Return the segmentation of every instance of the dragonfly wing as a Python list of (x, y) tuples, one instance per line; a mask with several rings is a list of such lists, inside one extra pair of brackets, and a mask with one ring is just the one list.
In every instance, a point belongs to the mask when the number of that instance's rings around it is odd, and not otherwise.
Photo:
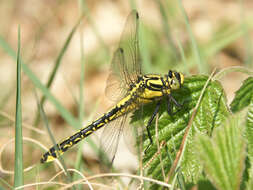
[(115, 102), (119, 101), (119, 100), (127, 94), (128, 86), (126, 82), (127, 78), (128, 75), (125, 74), (125, 70), (122, 68), (120, 68), (124, 65), (121, 65), (122, 60), (122, 56), (119, 49), (117, 49), (117, 50), (114, 54), (114, 56), (111, 65), (110, 73), (108, 77), (106, 82), (105, 95), (111, 100)]
[[(128, 17), (122, 34), (120, 40), (118, 49), (115, 52), (111, 63), (110, 74), (107, 81), (106, 96), (110, 99), (117, 100), (120, 98), (115, 98), (115, 96), (121, 97), (125, 95), (131, 84), (132, 84), (138, 80), (138, 77), (141, 73), (141, 63), (139, 53), (139, 42), (138, 38), (139, 18), (137, 11), (133, 10)], [(123, 88), (125, 90), (119, 90)], [(119, 92), (118, 94), (115, 92)], [(113, 81), (110, 80), (113, 79)]]
[(100, 139), (100, 146), (103, 152), (107, 155), (109, 159), (108, 161), (112, 163), (115, 157), (116, 152), (118, 147), (119, 141), (123, 131), (127, 116), (127, 114), (115, 120), (110, 122), (104, 129), (102, 135)]
[[(138, 141), (142, 139), (143, 138), (139, 138), (144, 132), (145, 131), (143, 113), (143, 106), (138, 103), (139, 102), (135, 103), (140, 105), (139, 110), (134, 113), (136, 118), (138, 118), (138, 122), (135, 122), (134, 124), (124, 127), (123, 134), (124, 140), (130, 151), (135, 155), (140, 151), (140, 147), (142, 150), (142, 147), (139, 146), (143, 144)], [(128, 117), (127, 120), (130, 120), (131, 117)], [(130, 122), (131, 121), (127, 122), (130, 123)], [(129, 113), (128, 115), (130, 115)]]
[(141, 72), (141, 63), (139, 53), (139, 40), (138, 36), (139, 24), (139, 16), (136, 10), (133, 10), (128, 17), (125, 26), (124, 30), (121, 36), (119, 47), (119, 48), (123, 54), (123, 56), (121, 64), (123, 64), (127, 75), (128, 75), (127, 81), (125, 82), (129, 82), (132, 83), (136, 81), (139, 74), (140, 76)]
[[(136, 145), (137, 141), (136, 140), (139, 132), (139, 128), (135, 126), (133, 126), (129, 124), (130, 125), (126, 125), (123, 130), (123, 135), (124, 141), (131, 153), (135, 155), (137, 154), (136, 147), (137, 147)], [(130, 117), (127, 118), (127, 123), (130, 123)]]

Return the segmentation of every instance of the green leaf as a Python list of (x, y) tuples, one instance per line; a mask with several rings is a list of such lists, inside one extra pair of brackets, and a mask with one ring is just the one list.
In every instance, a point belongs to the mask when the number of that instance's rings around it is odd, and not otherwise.
[(253, 188), (253, 164), (252, 166), (253, 160), (251, 159), (250, 158), (251, 162), (251, 167), (250, 167), (248, 172), (249, 174), (248, 180), (246, 186), (246, 190), (252, 190)]
[(250, 104), (250, 102), (253, 92), (253, 77), (248, 77), (243, 83), (239, 90), (236, 92), (235, 97), (230, 105), (231, 110), (234, 114), (235, 113), (241, 110)]
[(247, 190), (249, 190), (253, 189), (253, 98), (252, 96), (248, 110), (246, 121), (246, 130), (245, 132), (247, 140), (248, 146), (248, 154), (250, 162), (250, 168), (248, 169), (248, 173), (249, 175), (246, 187)]
[(246, 147), (246, 143), (243, 137), (244, 132), (243, 127), (242, 120), (238, 117), (232, 116), (234, 117), (229, 118), (223, 127), (215, 130), (211, 139), (205, 135), (199, 135), (198, 140), (198, 146), (200, 161), (203, 164), (205, 172), (216, 188), (221, 190), (226, 189), (234, 190), (239, 189), (242, 175), (244, 168), (245, 153)]
[[(183, 158), (180, 168), (184, 177), (187, 182), (197, 182), (198, 178), (201, 173), (201, 168), (199, 165), (198, 157), (195, 155), (199, 153), (195, 149), (194, 137), (198, 132), (211, 134), (213, 129), (221, 125), (229, 113), (226, 104), (226, 100), (223, 89), (218, 81), (211, 81), (208, 85), (203, 95), (198, 111), (190, 129), (187, 141), (186, 150), (184, 151)], [(194, 108), (196, 105), (202, 90), (209, 77), (203, 76), (191, 76), (193, 77), (186, 78), (183, 87), (176, 92), (172, 92), (172, 96), (180, 103), (184, 106), (177, 113), (172, 116), (168, 115), (167, 110), (166, 101), (163, 102), (158, 124), (159, 136), (159, 142), (165, 141), (167, 146), (170, 157), (174, 160), (175, 156), (178, 151), (184, 135), (187, 126)], [(172, 164), (164, 147), (161, 151), (163, 163), (160, 162), (159, 156), (153, 159), (151, 158), (157, 153), (157, 145), (154, 143), (147, 151), (143, 159), (144, 165), (150, 163), (146, 166), (147, 170), (147, 174), (156, 179), (162, 180), (163, 178), (161, 170), (161, 165), (163, 165), (166, 176), (167, 177)], [(144, 106), (143, 113), (144, 121), (146, 124), (153, 112), (155, 104)], [(151, 124), (150, 131), (152, 136), (153, 142), (156, 142), (155, 137), (155, 124)], [(141, 113), (137, 111), (132, 118), (132, 122), (138, 121), (138, 117)], [(149, 140), (146, 134), (144, 140), (144, 150), (149, 144)], [(179, 109), (174, 106), (173, 111), (174, 112)], [(157, 185), (150, 188), (156, 189)]]
[(20, 48), (20, 29), (19, 27), (18, 34), (18, 44), (17, 63), (17, 74), (16, 101), (16, 109), (15, 128), (15, 160), (14, 179), (14, 187), (18, 187), (23, 185), (24, 183), (23, 170), (23, 145), (22, 126), (22, 114), (21, 95), (21, 67)]
[(253, 96), (252, 96), (248, 110), (246, 121), (246, 134), (248, 145), (248, 154), (250, 158), (253, 162)]

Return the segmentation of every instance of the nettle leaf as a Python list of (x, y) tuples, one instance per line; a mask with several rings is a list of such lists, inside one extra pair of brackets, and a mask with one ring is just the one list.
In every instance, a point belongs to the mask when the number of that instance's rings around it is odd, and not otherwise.
[(217, 189), (221, 190), (226, 189), (235, 190), (240, 188), (241, 177), (244, 169), (244, 162), (246, 154), (246, 143), (243, 137), (244, 130), (243, 119), (240, 120), (240, 117), (234, 117), (229, 118), (223, 127), (214, 130), (212, 139), (205, 135), (198, 135), (198, 146), (200, 161), (204, 165), (204, 170), (207, 176)]
[(246, 134), (248, 145), (248, 154), (251, 160), (253, 161), (253, 96), (252, 96), (248, 110), (246, 121)]
[(248, 170), (248, 175), (249, 175), (246, 187), (247, 190), (249, 190), (253, 189), (253, 96), (252, 96), (248, 110), (247, 114), (246, 123), (246, 130), (245, 132), (247, 140), (248, 146), (248, 153), (250, 164), (250, 168)]
[(248, 77), (243, 83), (239, 90), (236, 92), (235, 97), (230, 105), (231, 110), (233, 113), (237, 112), (241, 110), (247, 106), (249, 105), (251, 98), (253, 94), (253, 77)]
[(246, 190), (252, 190), (253, 188), (253, 163), (252, 165), (253, 161), (252, 159), (250, 159), (251, 165), (248, 171), (248, 176), (249, 174), (248, 180), (246, 186)]
[[(159, 143), (166, 142), (169, 156), (164, 146), (161, 150), (162, 163), (161, 164), (159, 156), (155, 157), (154, 156), (157, 152), (157, 146), (155, 136), (155, 121), (150, 128), (151, 135), (154, 143), (146, 152), (143, 158), (143, 164), (147, 170), (147, 174), (156, 179), (162, 180), (164, 181), (161, 168), (162, 164), (167, 178), (170, 169), (181, 144), (185, 131), (191, 117), (193, 110), (196, 105), (202, 90), (209, 77), (203, 76), (193, 76), (185, 79), (185, 82), (182, 88), (177, 91), (172, 93), (172, 95), (183, 107), (179, 110), (175, 105), (173, 108), (174, 115), (168, 115), (167, 110), (166, 101), (163, 102), (158, 123), (159, 137)], [(183, 159), (180, 166), (180, 170), (187, 182), (192, 182), (196, 183), (200, 176), (202, 169), (199, 163), (194, 137), (199, 132), (207, 134), (211, 134), (213, 129), (221, 125), (229, 114), (229, 113), (226, 103), (226, 99), (222, 87), (218, 81), (210, 81), (206, 89), (196, 115), (194, 119), (188, 135), (186, 147), (183, 155)], [(146, 105), (141, 109), (145, 125), (155, 109), (155, 103), (152, 105)], [(137, 122), (140, 118), (140, 110), (136, 111), (132, 119), (132, 122)], [(144, 135), (144, 149), (150, 144), (147, 135)], [(150, 188), (157, 189), (158, 187), (154, 185)], [(146, 134), (146, 130), (143, 132)]]

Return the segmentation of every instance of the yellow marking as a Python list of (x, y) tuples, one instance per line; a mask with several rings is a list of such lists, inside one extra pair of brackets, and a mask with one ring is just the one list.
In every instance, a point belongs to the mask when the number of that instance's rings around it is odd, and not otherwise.
[(63, 148), (64, 149), (72, 146), (72, 142), (69, 142), (69, 144), (65, 144)]
[(91, 129), (94, 131), (96, 131), (96, 128), (94, 127)]
[(102, 122), (98, 124), (97, 127), (100, 127), (105, 124)]
[(161, 85), (162, 87), (163, 84), (161, 80), (149, 80), (147, 84), (147, 85), (151, 85), (149, 84), (151, 83), (158, 85)]
[(156, 78), (154, 77), (160, 78), (162, 76), (155, 74), (148, 74), (146, 75), (149, 79), (149, 77), (152, 78)]
[[(153, 98), (158, 98), (164, 95), (162, 93), (161, 91), (153, 91), (146, 88), (143, 93), (144, 94), (141, 94), (140, 98), (150, 99)], [(147, 102), (142, 102), (145, 103)]]
[(82, 139), (78, 137), (73, 140), (76, 142), (80, 140)]
[(105, 123), (108, 123), (108, 119), (105, 119)]
[[(62, 150), (58, 150), (58, 154), (61, 155), (63, 154), (63, 151)], [(56, 152), (57, 154), (57, 151)]]
[(87, 135), (93, 132), (90, 130), (85, 133), (85, 135)]
[(109, 119), (114, 119), (119, 117), (126, 113), (131, 111), (135, 109), (137, 106), (134, 102), (127, 106), (123, 106), (127, 104), (125, 103), (130, 100), (132, 95), (136, 90), (138, 88), (133, 88), (129, 95), (124, 98), (117, 103), (116, 107), (122, 107), (117, 113), (110, 117), (112, 118)]
[(180, 74), (181, 82), (181, 86), (184, 82), (184, 75), (182, 73), (178, 73)]
[(110, 121), (114, 119), (115, 118), (115, 114), (110, 117), (109, 118)]
[[(48, 155), (46, 158), (45, 162), (50, 162), (55, 160), (56, 158), (53, 156), (52, 155), (50, 152), (51, 155)], [(56, 155), (58, 158), (60, 154), (61, 156), (64, 152), (60, 150), (57, 151), (59, 152), (55, 151), (53, 152), (57, 154)], [(43, 158), (45, 158), (44, 155)]]
[(52, 156), (50, 155), (49, 155), (46, 160), (45, 162), (50, 162), (56, 159)]
[(121, 100), (117, 103), (116, 107), (119, 107), (124, 106), (127, 101), (131, 98), (131, 95), (129, 95), (127, 96)]
[(167, 94), (170, 94), (171, 92), (170, 88), (169, 90), (168, 88), (166, 91)]
[(60, 142), (62, 142), (66, 141), (70, 139), (70, 137), (66, 138), (65, 139)]

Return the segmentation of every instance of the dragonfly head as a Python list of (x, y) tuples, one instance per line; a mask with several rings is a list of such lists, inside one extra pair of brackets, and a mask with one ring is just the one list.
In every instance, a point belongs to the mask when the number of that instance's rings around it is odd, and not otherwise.
[(181, 88), (181, 85), (182, 87), (184, 81), (184, 77), (182, 73), (176, 72), (169, 70), (168, 74), (166, 75), (165, 76), (166, 80), (166, 84), (170, 89), (175, 90)]

